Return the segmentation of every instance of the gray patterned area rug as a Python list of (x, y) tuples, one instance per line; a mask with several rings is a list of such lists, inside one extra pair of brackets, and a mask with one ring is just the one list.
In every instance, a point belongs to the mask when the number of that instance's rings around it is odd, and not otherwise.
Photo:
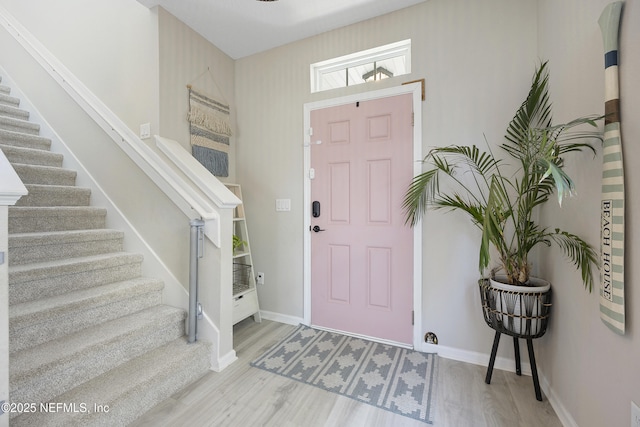
[(436, 391), (438, 358), (436, 354), (420, 352), (311, 328), (300, 324), (295, 330), (275, 346), (250, 364), (255, 367), (358, 400), (383, 409), (432, 424)]

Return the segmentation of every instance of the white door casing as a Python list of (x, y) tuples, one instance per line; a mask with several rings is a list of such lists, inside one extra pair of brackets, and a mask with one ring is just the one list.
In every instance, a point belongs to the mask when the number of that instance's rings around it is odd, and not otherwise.
[[(421, 173), (422, 145), (422, 88), (420, 83), (413, 83), (405, 85), (359, 94), (304, 104), (304, 238), (304, 323), (310, 326), (311, 320), (311, 236), (311, 183), (310, 172), (311, 162), (310, 149), (311, 145), (316, 143), (311, 130), (311, 111), (330, 107), (400, 95), (408, 93), (412, 94), (413, 111), (414, 115), (413, 138), (413, 176)], [(419, 223), (413, 230), (413, 308), (414, 312), (413, 343), (413, 348), (420, 348), (422, 341), (422, 227)]]

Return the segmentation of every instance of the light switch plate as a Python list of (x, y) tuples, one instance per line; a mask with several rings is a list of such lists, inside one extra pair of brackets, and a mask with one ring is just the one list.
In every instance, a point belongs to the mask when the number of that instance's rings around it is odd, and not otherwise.
[(151, 137), (151, 132), (150, 123), (140, 124), (140, 138), (142, 139), (146, 139)]
[(640, 427), (640, 408), (635, 402), (631, 401), (631, 427)]
[(291, 211), (291, 199), (276, 199), (276, 211)]

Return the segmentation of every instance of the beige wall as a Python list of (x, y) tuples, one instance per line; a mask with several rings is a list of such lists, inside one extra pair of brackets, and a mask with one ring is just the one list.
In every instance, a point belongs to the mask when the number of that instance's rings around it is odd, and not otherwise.
[[(537, 344), (540, 367), (562, 407), (558, 409), (574, 419), (573, 425), (589, 427), (630, 425), (630, 400), (640, 403), (640, 318), (637, 314), (640, 306), (640, 290), (637, 285), (640, 278), (637, 261), (640, 251), (640, 236), (635, 218), (640, 214), (640, 196), (636, 186), (640, 179), (640, 125), (637, 119), (640, 115), (640, 82), (637, 77), (640, 66), (640, 52), (637, 47), (640, 36), (640, 4), (635, 1), (626, 1), (620, 31), (620, 77), (622, 134), (626, 180), (626, 297), (627, 331), (624, 337), (614, 334), (599, 318), (599, 297), (597, 288), (591, 295), (583, 291), (579, 275), (573, 268), (557, 259), (561, 254), (555, 249), (543, 259), (543, 270), (554, 285), (554, 312), (549, 331)], [(551, 85), (556, 120), (561, 121), (580, 115), (604, 112), (604, 68), (602, 39), (597, 20), (609, 0), (539, 0), (539, 55), (550, 59)], [(587, 155), (566, 165), (576, 181), (578, 196), (565, 202), (562, 209), (552, 206), (544, 212), (544, 219), (548, 224), (561, 227), (585, 237), (595, 246), (599, 245), (601, 150), (597, 156)]]
[[(238, 179), (243, 186), (256, 271), (265, 271), (265, 285), (259, 287), (260, 305), (264, 310), (296, 317), (303, 317), (303, 103), (396, 85), (405, 81), (426, 78), (426, 99), (423, 105), (423, 152), (436, 145), (484, 143), (483, 133), (492, 144), (499, 143), (509, 120), (525, 95), (536, 63), (536, 1), (491, 0), (480, 2), (472, 0), (431, 0), (419, 5), (236, 61), (236, 98), (238, 106), (238, 138), (237, 157)], [(477, 284), (478, 234), (463, 215), (429, 212), (424, 229), (424, 281), (423, 322), (425, 331), (436, 331), (442, 345), (477, 354), (486, 354), (491, 347), (492, 332), (482, 321)], [(408, 38), (412, 38), (412, 74), (369, 85), (310, 94), (309, 64), (315, 62)], [(275, 198), (291, 198), (292, 212), (274, 212)], [(506, 344), (500, 353), (507, 357), (512, 352)]]
[[(185, 117), (188, 110), (188, 94), (186, 86), (190, 84), (195, 88), (230, 105), (232, 129), (236, 129), (236, 109), (234, 93), (234, 61), (190, 28), (162, 8), (158, 8), (159, 25), (160, 123), (160, 135), (178, 141), (186, 150), (190, 151), (189, 136), (189, 127)], [(229, 178), (220, 178), (226, 181), (233, 182), (235, 178), (235, 136), (231, 136)]]

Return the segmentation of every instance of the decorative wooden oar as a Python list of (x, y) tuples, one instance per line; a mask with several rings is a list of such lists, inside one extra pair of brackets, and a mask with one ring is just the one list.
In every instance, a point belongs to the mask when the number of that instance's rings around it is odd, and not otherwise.
[(601, 265), (600, 312), (602, 321), (614, 331), (620, 334), (625, 334), (624, 275), (624, 220), (625, 206), (624, 175), (620, 126), (619, 80), (618, 67), (618, 34), (623, 2), (617, 1), (606, 6), (599, 19), (604, 44), (605, 76), (605, 117), (602, 182), (601, 229)]

